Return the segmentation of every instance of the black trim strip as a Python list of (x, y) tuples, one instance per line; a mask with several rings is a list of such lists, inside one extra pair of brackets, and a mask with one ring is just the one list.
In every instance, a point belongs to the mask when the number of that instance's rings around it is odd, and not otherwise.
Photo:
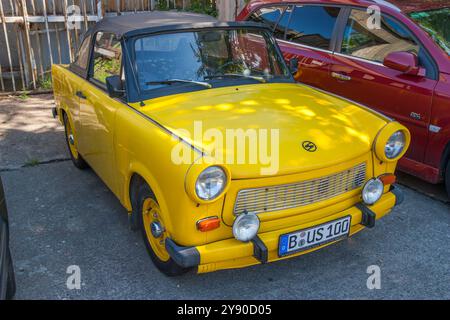
[(373, 228), (375, 227), (376, 219), (376, 214), (365, 205), (363, 203), (359, 203), (355, 205), (362, 213), (362, 219), (360, 224), (368, 228)]
[(194, 267), (200, 265), (200, 254), (196, 247), (184, 247), (178, 246), (172, 239), (168, 238), (165, 241), (165, 245), (166, 249), (173, 260), (179, 265), (184, 268), (189, 268)]
[(253, 256), (263, 264), (267, 263), (268, 261), (268, 250), (266, 246), (262, 240), (257, 236), (256, 237), (251, 240), (251, 241), (253, 244), (254, 249), (254, 253)]
[(390, 191), (391, 192), (395, 195), (396, 199), (395, 206), (397, 206), (403, 203), (404, 199), (404, 194), (402, 190), (396, 185), (392, 185)]

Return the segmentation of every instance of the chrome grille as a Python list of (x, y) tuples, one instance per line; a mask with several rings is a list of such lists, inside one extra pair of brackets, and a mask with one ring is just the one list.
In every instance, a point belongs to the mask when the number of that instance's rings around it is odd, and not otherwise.
[(362, 163), (352, 168), (329, 176), (299, 182), (290, 184), (250, 189), (246, 189), (239, 191), (234, 208), (234, 214), (239, 214), (245, 211), (256, 213), (272, 212), (276, 211), (305, 206), (326, 200), (356, 189), (362, 187), (366, 179), (366, 163)]

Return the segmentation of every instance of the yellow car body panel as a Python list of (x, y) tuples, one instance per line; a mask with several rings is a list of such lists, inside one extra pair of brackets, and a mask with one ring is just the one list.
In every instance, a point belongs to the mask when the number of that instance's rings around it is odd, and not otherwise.
[[(377, 136), (390, 120), (365, 108), (298, 84), (262, 84), (227, 87), (174, 95), (144, 101), (144, 107), (139, 104), (127, 104), (118, 99), (111, 98), (106, 91), (71, 72), (67, 66), (54, 65), (52, 69), (55, 99), (60, 120), (64, 111), (73, 125), (78, 142), (78, 151), (131, 214), (130, 182), (135, 175), (142, 177), (154, 192), (161, 209), (166, 230), (170, 238), (180, 246), (197, 248), (200, 255), (199, 273), (260, 263), (253, 256), (252, 245), (234, 239), (231, 226), (234, 220), (233, 205), (239, 190), (284, 184), (328, 176), (365, 162), (367, 179), (395, 171), (396, 162), (381, 162), (375, 157), (374, 146)], [(227, 165), (231, 174), (231, 182), (227, 193), (211, 203), (200, 204), (186, 193), (186, 178), (189, 171), (203, 155), (210, 151), (212, 145), (189, 137), (183, 129), (192, 130), (194, 121), (202, 121), (204, 130), (215, 128), (222, 130), (237, 128), (280, 129), (280, 157), (278, 174), (262, 177), (259, 164), (235, 164)], [(276, 248), (279, 235), (325, 222), (347, 215), (352, 215), (351, 234), (361, 230), (361, 211), (354, 206), (361, 201), (361, 189), (356, 189), (327, 200), (302, 207), (260, 214), (261, 226), (259, 236), (269, 249), (269, 261), (284, 259), (277, 256)], [(386, 185), (384, 197), (371, 208), (380, 219), (395, 205), (395, 197)], [(175, 164), (171, 158), (171, 151), (180, 141), (184, 140), (183, 148), (194, 153), (194, 161), (188, 164)], [(218, 229), (207, 232), (197, 231), (196, 221), (212, 216), (221, 217), (222, 223)], [(300, 148), (304, 140), (316, 142), (318, 152), (308, 153)], [(77, 98), (76, 91), (82, 91), (87, 99)]]
[[(280, 153), (278, 176), (287, 175), (314, 170), (326, 166), (333, 166), (371, 151), (373, 140), (381, 129), (386, 125), (386, 121), (379, 116), (347, 101), (333, 97), (299, 84), (259, 84), (236, 87), (228, 87), (158, 98), (144, 102), (146, 107), (140, 107), (138, 102), (132, 106), (208, 153), (214, 141), (209, 144), (194, 138), (194, 121), (202, 120), (202, 130), (218, 129), (224, 132), (228, 129), (280, 129)], [(260, 166), (252, 164), (247, 165), (229, 164), (233, 179), (260, 178)], [(301, 141), (312, 141), (319, 147), (316, 153), (306, 153), (301, 147)], [(186, 137), (183, 132), (187, 129), (190, 133), (190, 137)], [(351, 145), (352, 149), (341, 147)]]

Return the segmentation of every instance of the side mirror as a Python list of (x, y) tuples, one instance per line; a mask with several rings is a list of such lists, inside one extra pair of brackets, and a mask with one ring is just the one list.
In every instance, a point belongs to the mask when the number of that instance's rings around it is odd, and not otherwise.
[(387, 67), (401, 72), (408, 75), (420, 76), (422, 77), (426, 75), (426, 70), (419, 66), (418, 57), (414, 54), (409, 52), (403, 51), (399, 51), (397, 52), (392, 52), (387, 55), (384, 60), (383, 65)]
[(108, 92), (110, 97), (115, 98), (119, 98), (124, 96), (125, 95), (125, 91), (123, 88), (123, 83), (120, 76), (114, 75), (116, 76), (111, 76), (106, 78), (106, 83)]
[(298, 69), (299, 62), (298, 58), (293, 58), (289, 60), (289, 68), (292, 75), (293, 73), (293, 75), (297, 73), (299, 68)]

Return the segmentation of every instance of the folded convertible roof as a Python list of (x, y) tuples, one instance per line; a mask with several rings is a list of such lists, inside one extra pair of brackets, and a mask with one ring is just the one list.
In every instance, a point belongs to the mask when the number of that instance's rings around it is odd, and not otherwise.
[(154, 11), (152, 12), (125, 14), (113, 17), (106, 17), (100, 21), (90, 29), (88, 33), (94, 33), (98, 31), (109, 32), (115, 33), (118, 37), (130, 37), (138, 35), (174, 30), (192, 29), (214, 27), (230, 27), (245, 26), (262, 27), (263, 25), (251, 22), (220, 22), (212, 16), (186, 12), (164, 11)]

